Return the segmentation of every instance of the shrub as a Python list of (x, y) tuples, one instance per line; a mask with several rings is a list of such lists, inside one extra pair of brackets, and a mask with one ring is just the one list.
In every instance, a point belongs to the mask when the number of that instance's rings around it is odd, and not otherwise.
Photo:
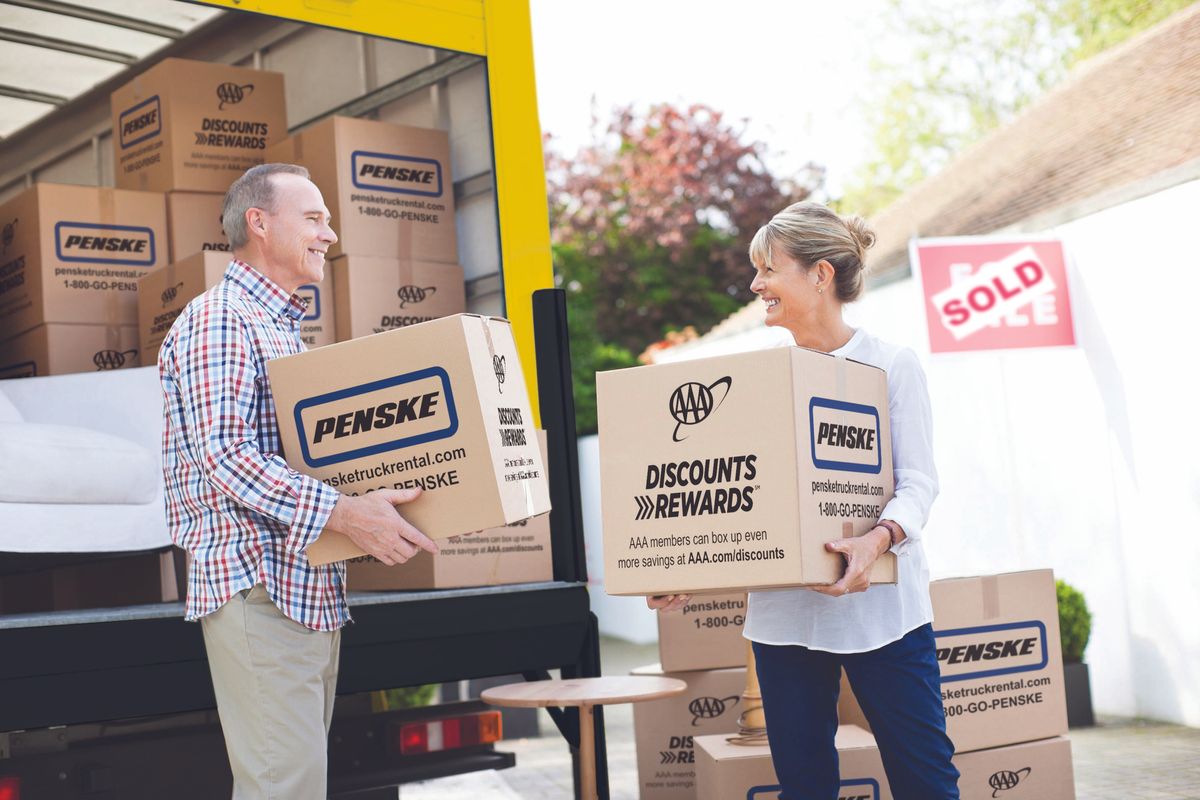
[(1092, 619), (1082, 592), (1059, 579), (1056, 583), (1057, 602), (1060, 626), (1060, 635), (1064, 662), (1070, 663), (1081, 662), (1090, 637)]

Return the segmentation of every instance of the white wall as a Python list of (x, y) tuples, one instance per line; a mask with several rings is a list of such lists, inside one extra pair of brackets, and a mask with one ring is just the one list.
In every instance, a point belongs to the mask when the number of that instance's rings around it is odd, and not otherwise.
[[(1200, 410), (1195, 306), (1200, 294), (1200, 262), (1191, 238), (1200, 196), (1198, 180), (1044, 231), (1063, 236), (1073, 263), (1071, 284), (1078, 348), (929, 356), (920, 288), (912, 278), (874, 290), (846, 311), (850, 323), (918, 351), (927, 370), (935, 421), (935, 447), (942, 488), (926, 532), (926, 549), (935, 577), (1048, 567), (1084, 592), (1095, 619), (1088, 652), (1094, 701), (1100, 713), (1146, 716), (1200, 726), (1200, 439), (1195, 416)], [(775, 339), (761, 330), (703, 348), (688, 348), (689, 358), (768, 346)]]

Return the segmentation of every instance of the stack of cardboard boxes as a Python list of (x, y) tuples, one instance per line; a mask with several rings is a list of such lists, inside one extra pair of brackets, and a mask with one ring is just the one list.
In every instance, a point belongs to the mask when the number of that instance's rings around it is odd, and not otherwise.
[[(948, 733), (957, 750), (953, 760), (960, 773), (959, 788), (963, 800), (1000, 797), (1069, 800), (1075, 795), (1068, 729), (1053, 574), (1048, 570), (1035, 571), (939, 581), (931, 583), (936, 643), (942, 678), (941, 689)], [(775, 800), (779, 791), (767, 747), (730, 745), (722, 735), (696, 739), (696, 769), (701, 798), (748, 797)], [(868, 723), (843, 675), (839, 706), (840, 727), (838, 736), (843, 796), (882, 800), (892, 797)]]
[(0, 379), (155, 364), (162, 339), (188, 302), (220, 280), (231, 249), (221, 225), (223, 197), (230, 184), (248, 168), (268, 160), (306, 165), (329, 205), (340, 240), (330, 251), (324, 281), (300, 288), (310, 310), (301, 324), (301, 338), (312, 348), (465, 311), (464, 272), (457, 259), (454, 195), (447, 132), (351, 118), (328, 118), (288, 138), (283, 74), (169, 57), (114, 92), (111, 98), (116, 189), (38, 184), (0, 206)]
[(149, 270), (168, 261), (168, 233), (162, 193), (42, 183), (35, 185), (0, 206), (3, 233), (0, 242), (0, 377), (9, 378), (122, 368), (140, 364), (137, 330), (137, 280)]
[(330, 117), (268, 149), (267, 161), (301, 164), (309, 169), (331, 212), (339, 239), (329, 250), (326, 280), (332, 279), (337, 342), (465, 312), (464, 273), (457, 260), (454, 194), (450, 170), (449, 138), (446, 132), (343, 117)]
[(695, 740), (706, 735), (720, 739), (737, 732), (746, 680), (746, 641), (742, 636), (746, 604), (744, 593), (696, 596), (679, 612), (658, 614), (660, 663), (634, 670), (632, 674), (672, 677), (688, 683), (688, 689), (682, 695), (633, 706), (640, 797), (644, 800), (691, 800), (698, 797)]

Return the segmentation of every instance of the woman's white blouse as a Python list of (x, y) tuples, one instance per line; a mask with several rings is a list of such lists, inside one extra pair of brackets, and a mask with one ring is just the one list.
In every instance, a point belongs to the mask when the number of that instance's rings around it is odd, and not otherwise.
[(859, 329), (844, 346), (831, 354), (883, 368), (887, 376), (896, 496), (885, 506), (882, 517), (900, 524), (908, 538), (894, 549), (898, 564), (898, 584), (873, 585), (865, 592), (833, 597), (801, 588), (750, 593), (744, 637), (767, 644), (806, 646), (811, 649), (842, 653), (871, 651), (897, 640), (913, 629), (933, 620), (928, 588), (929, 574), (921, 536), (939, 487), (933, 457), (931, 411), (925, 376), (913, 351), (889, 344)]

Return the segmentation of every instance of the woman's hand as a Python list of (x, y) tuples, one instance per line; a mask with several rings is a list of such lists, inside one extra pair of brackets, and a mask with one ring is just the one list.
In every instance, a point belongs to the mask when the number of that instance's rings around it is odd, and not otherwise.
[(653, 610), (661, 610), (667, 612), (672, 612), (680, 610), (691, 600), (691, 594), (675, 594), (673, 595), (660, 595), (648, 596), (646, 599), (648, 607)]
[(891, 547), (891, 534), (886, 528), (877, 527), (862, 536), (827, 542), (825, 547), (828, 552), (841, 553), (847, 563), (845, 573), (841, 579), (832, 585), (807, 587), (814, 591), (834, 597), (865, 591), (870, 585), (870, 571), (875, 561)]

